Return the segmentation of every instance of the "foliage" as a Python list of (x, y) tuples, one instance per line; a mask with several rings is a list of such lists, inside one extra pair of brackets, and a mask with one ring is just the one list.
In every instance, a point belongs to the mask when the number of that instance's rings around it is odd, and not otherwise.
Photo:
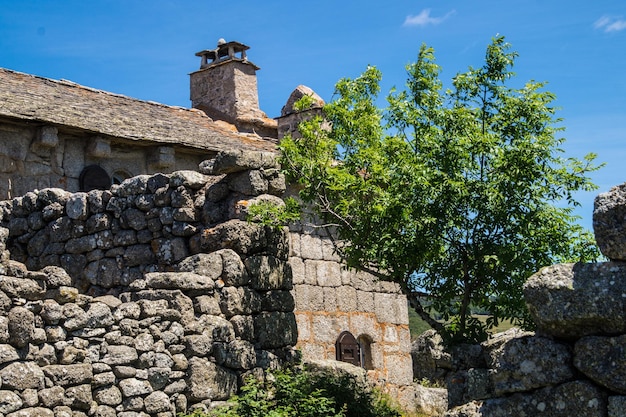
[[(598, 168), (593, 162), (595, 155), (589, 154), (582, 159), (563, 157), (560, 119), (555, 118), (554, 95), (544, 90), (545, 83), (529, 82), (520, 88), (509, 87), (514, 75), (511, 69), (517, 55), (503, 37), (495, 37), (487, 48), (484, 66), (456, 75), (452, 81), (452, 88), (444, 91), (432, 48), (421, 46), (416, 62), (407, 66), (408, 79), (405, 90), (390, 92), (386, 110), (376, 107), (381, 73), (372, 66), (356, 79), (341, 79), (336, 86), (335, 99), (324, 107), (325, 116), (333, 128), (326, 128), (320, 117), (300, 124), (301, 138), (286, 138), (281, 142), (282, 164), (289, 178), (301, 184), (300, 198), (315, 207), (325, 221), (334, 227), (339, 240), (349, 243), (339, 248), (350, 266), (371, 271), (380, 278), (398, 282), (409, 297), (413, 307), (428, 324), (455, 340), (483, 340), (487, 329), (507, 318), (527, 327), (530, 323), (523, 301), (522, 286), (527, 278), (544, 266), (565, 261), (594, 260), (599, 254), (590, 233), (577, 225), (575, 192), (595, 189), (587, 174)], [(429, 307), (441, 313), (445, 328), (428, 314), (417, 295), (427, 295)], [(470, 304), (490, 314), (486, 324), (470, 315)]]
[(298, 112), (305, 111), (311, 109), (315, 103), (315, 99), (312, 96), (308, 95), (303, 95), (299, 100), (294, 103), (294, 110)]
[(317, 375), (299, 367), (293, 367), (277, 371), (267, 377), (264, 382), (252, 377), (247, 379), (240, 395), (232, 398), (232, 405), (205, 413), (197, 412), (190, 416), (199, 417), (358, 417), (400, 417), (400, 413), (391, 406), (388, 399), (375, 391), (357, 386), (348, 378), (323, 376)]
[(250, 222), (260, 223), (260, 224), (274, 228), (280, 228), (290, 222), (300, 218), (300, 210), (299, 205), (293, 197), (289, 197), (284, 200), (285, 205), (278, 205), (270, 201), (259, 201), (251, 204), (248, 210), (247, 220)]

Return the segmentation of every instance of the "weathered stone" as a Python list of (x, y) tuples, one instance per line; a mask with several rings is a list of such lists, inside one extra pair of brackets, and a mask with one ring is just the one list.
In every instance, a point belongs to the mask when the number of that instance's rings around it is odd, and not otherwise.
[(446, 377), (446, 384), (448, 392), (448, 405), (451, 407), (463, 404), (475, 400), (490, 398), (494, 396), (494, 392), (493, 385), (490, 374), (490, 370), (482, 368), (474, 368), (466, 370), (460, 370), (452, 373), (448, 373)]
[(530, 278), (524, 285), (525, 300), (539, 331), (556, 337), (573, 338), (597, 334), (617, 334), (626, 332), (626, 264), (607, 262), (587, 264), (561, 264), (544, 268)]
[(213, 342), (212, 336), (209, 332), (205, 332), (201, 335), (189, 335), (185, 337), (185, 340), (189, 353), (194, 356), (198, 356), (203, 357), (208, 356), (212, 352)]
[(37, 406), (39, 402), (38, 395), (38, 390), (33, 388), (28, 388), (24, 390), (23, 390), (20, 395), (21, 395), (23, 402), (23, 406), (26, 407), (33, 407)]
[(69, 331), (72, 331), (84, 328), (88, 322), (88, 318), (87, 314), (81, 307), (74, 303), (68, 303), (63, 305), (63, 314), (66, 318), (63, 324), (64, 328)]
[(10, 342), (17, 347), (20, 348), (27, 346), (33, 339), (35, 327), (35, 317), (32, 312), (23, 307), (14, 307), (9, 311), (8, 318), (8, 328), (10, 336)]
[(237, 387), (237, 375), (211, 362), (204, 358), (192, 357), (189, 361), (189, 371), (187, 381), (189, 388), (189, 398), (193, 401), (199, 401), (207, 399), (216, 400), (224, 400), (229, 398), (236, 393)]
[(0, 276), (0, 290), (10, 297), (15, 298), (24, 298), (28, 300), (39, 300), (43, 298), (45, 294), (45, 286), (43, 282), (30, 279), (6, 276)]
[(92, 394), (91, 387), (88, 383), (84, 385), (81, 385), (69, 387), (65, 389), (64, 405), (72, 407), (74, 409), (85, 410), (89, 410), (91, 407), (93, 399)]
[(255, 255), (248, 257), (244, 263), (247, 269), (250, 280), (250, 286), (255, 289), (264, 290), (281, 289), (288, 290), (292, 289), (291, 271), (288, 263), (284, 261), (280, 260), (273, 256)]
[(273, 312), (271, 313), (261, 313), (254, 318), (254, 324), (255, 334), (259, 344), (262, 349), (270, 349), (282, 347), (295, 344), (297, 340), (297, 328), (294, 313)]
[(137, 351), (134, 347), (126, 346), (118, 346), (115, 345), (107, 347), (107, 352), (102, 360), (105, 363), (109, 365), (120, 365), (131, 364), (138, 359)]
[(126, 366), (120, 365), (122, 366), (116, 366), (112, 367), (114, 375), (118, 378), (122, 379), (135, 377), (137, 373), (137, 369), (134, 367), (130, 366)]
[(69, 218), (77, 220), (84, 220), (88, 218), (89, 212), (89, 208), (88, 197), (86, 193), (79, 192), (81, 193), (75, 193), (70, 196), (66, 204), (66, 212)]
[(214, 279), (209, 276), (188, 272), (157, 272), (145, 274), (146, 283), (148, 287), (159, 289), (167, 289), (194, 290), (209, 291), (213, 289), (214, 285)]
[(170, 320), (179, 320), (183, 314), (191, 314), (193, 311), (193, 304), (191, 299), (179, 290), (154, 289), (156, 290), (150, 290), (138, 291), (135, 295), (141, 308), (142, 313), (141, 318), (154, 317), (161, 317)]
[(151, 241), (151, 247), (158, 261), (169, 265), (173, 264), (187, 257), (189, 253), (185, 239), (181, 238), (170, 238), (168, 239), (155, 239)]
[(608, 417), (622, 417), (624, 412), (626, 409), (626, 396), (610, 396), (608, 399)]
[(49, 409), (41, 407), (30, 407), (28, 408), (24, 408), (20, 410), (7, 414), (6, 413), (6, 417), (55, 417), (54, 412)]
[(114, 384), (116, 380), (115, 374), (112, 372), (103, 372), (94, 375), (92, 381), (92, 385), (95, 387), (100, 387)]
[(147, 380), (141, 380), (134, 378), (128, 378), (120, 381), (118, 385), (124, 397), (134, 397), (140, 395), (145, 395), (154, 392), (150, 384)]
[(63, 405), (63, 400), (65, 393), (65, 388), (58, 386), (51, 387), (41, 390), (38, 394), (40, 403), (48, 408), (52, 408), (56, 406)]
[(0, 344), (0, 365), (1, 365), (8, 362), (12, 362), (18, 359), (19, 359), (19, 355), (14, 347), (8, 344)]
[(251, 312), (248, 305), (246, 305), (244, 297), (243, 288), (233, 287), (223, 287), (219, 293), (220, 295), (219, 304), (221, 311), (227, 318), (235, 315), (244, 314), (248, 314)]
[(546, 386), (557, 385), (574, 378), (574, 371), (571, 366), (571, 354), (567, 346), (557, 343), (548, 338), (535, 336), (529, 332), (523, 332), (515, 327), (503, 333), (499, 333), (483, 344), (488, 366), (492, 371), (491, 377), (495, 394), (499, 396), (510, 393), (527, 391)]
[(416, 411), (430, 416), (439, 416), (444, 414), (448, 408), (448, 393), (446, 389), (442, 388), (425, 387), (418, 384), (413, 384), (414, 396), (412, 403), (416, 409)]
[(127, 247), (124, 253), (123, 258), (125, 262), (126, 266), (131, 267), (141, 265), (150, 264), (154, 263), (155, 259), (155, 255), (152, 251), (151, 246), (146, 244), (140, 244)]
[(517, 394), (510, 396), (486, 400), (482, 404), (473, 402), (446, 412), (445, 417), (496, 417), (525, 416), (569, 417), (573, 416), (582, 417), (600, 417), (605, 415), (606, 401), (602, 392), (592, 385), (581, 381), (573, 381), (554, 387), (544, 388), (528, 394)]
[(214, 280), (218, 278), (222, 275), (223, 268), (222, 261), (222, 257), (218, 251), (208, 254), (203, 253), (194, 255), (181, 261), (178, 266), (178, 270), (182, 272), (194, 272), (192, 273), (203, 275)]
[(110, 307), (103, 303), (99, 302), (95, 302), (90, 304), (86, 311), (87, 321), (85, 327), (92, 328), (106, 328), (114, 323), (113, 315), (112, 315)]
[(110, 288), (121, 283), (124, 272), (116, 259), (110, 258), (105, 258), (98, 261), (90, 262), (85, 271), (84, 270), (84, 275), (91, 284), (100, 286), (106, 288)]
[[(265, 292), (261, 297), (261, 310), (270, 312), (275, 311), (292, 312), (295, 307), (295, 302), (292, 293), (289, 291), (277, 290)], [(334, 309), (330, 309), (332, 310), (327, 311), (334, 311)]]
[(161, 391), (155, 391), (147, 396), (144, 400), (145, 411), (151, 414), (164, 412), (169, 411), (173, 408), (170, 402), (168, 395)]
[[(104, 405), (98, 405), (95, 410), (95, 417), (117, 417), (117, 414), (114, 408)], [(67, 417), (71, 417), (71, 414), (67, 416)], [(55, 417), (62, 417), (60, 416), (56, 416), (55, 414)]]
[(139, 175), (134, 177), (128, 178), (123, 181), (117, 189), (117, 195), (122, 196), (122, 197), (145, 193), (148, 188), (148, 182), (151, 176), (147, 175)]
[(95, 401), (99, 404), (105, 405), (116, 406), (122, 403), (122, 394), (119, 388), (115, 386), (104, 387), (95, 389), (93, 393)]
[(626, 260), (626, 225), (624, 221), (626, 217), (626, 183), (613, 187), (608, 192), (599, 194), (595, 199), (594, 203), (593, 220), (593, 225), (596, 241), (602, 253), (612, 260)]
[(0, 413), (5, 414), (5, 415), (13, 412), (17, 410), (22, 407), (23, 402), (20, 396), (16, 393), (12, 391), (4, 390), (0, 390)]
[(219, 303), (219, 296), (198, 296), (194, 298), (194, 311), (199, 314), (219, 315), (221, 311)]
[(218, 154), (213, 163), (212, 172), (213, 175), (225, 174), (248, 170), (252, 169), (271, 168), (277, 167), (276, 156), (275, 154), (267, 152), (254, 152), (239, 150), (222, 151)]
[(196, 171), (182, 170), (184, 171), (177, 171), (172, 173), (170, 177), (170, 184), (174, 187), (184, 186), (192, 189), (197, 190), (201, 188), (205, 185), (208, 180), (208, 177)]
[(424, 379), (432, 381), (441, 381), (444, 376), (444, 370), (452, 368), (452, 357), (446, 350), (443, 343), (443, 339), (435, 330), (431, 329), (419, 335), (413, 343), (411, 347), (411, 352), (413, 367), (413, 375), (416, 380), (420, 381)]
[(35, 362), (13, 362), (0, 370), (0, 376), (3, 388), (18, 390), (22, 390), (30, 388), (39, 389), (44, 389), (44, 375), (40, 367)]
[(622, 394), (626, 394), (626, 335), (614, 337), (589, 336), (581, 339), (576, 342), (574, 350), (574, 366), (595, 382), (615, 392)]
[[(148, 370), (148, 380), (155, 391), (163, 389), (170, 381), (170, 375), (172, 375), (172, 367), (153, 367)], [(157, 359), (155, 362), (159, 362)]]
[(124, 318), (135, 319), (139, 318), (141, 313), (141, 309), (139, 305), (133, 302), (126, 302), (121, 304), (117, 307), (113, 313), (115, 320), (119, 321)]
[(92, 368), (90, 364), (77, 364), (75, 365), (51, 365), (43, 367), (42, 370), (45, 376), (49, 378), (55, 385), (64, 386), (86, 384), (90, 383), (93, 376)]
[(267, 245), (267, 239), (265, 230), (262, 226), (238, 220), (231, 220), (220, 224), (212, 228), (203, 230), (199, 237), (199, 243), (202, 250), (211, 251), (216, 251), (222, 249), (231, 249), (240, 254), (246, 255), (248, 254), (262, 251)]
[(218, 364), (233, 369), (241, 369), (248, 370), (254, 368), (256, 365), (256, 353), (253, 344), (244, 340), (235, 340), (227, 344), (222, 343), (216, 344), (215, 356)]
[(46, 288), (58, 288), (62, 286), (71, 286), (72, 280), (70, 276), (63, 268), (56, 266), (51, 265), (43, 268), (42, 271), (45, 275)]

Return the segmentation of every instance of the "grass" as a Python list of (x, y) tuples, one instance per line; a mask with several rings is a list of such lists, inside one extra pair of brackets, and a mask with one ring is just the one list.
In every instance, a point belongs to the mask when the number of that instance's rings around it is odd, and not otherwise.
[[(409, 308), (409, 328), (411, 336), (411, 340), (415, 340), (418, 336), (427, 330), (431, 328), (412, 308)], [(505, 320), (500, 322), (498, 326), (491, 330), (490, 333), (496, 333), (505, 331), (513, 327), (512, 322)], [(481, 315), (477, 314), (473, 316), (476, 317), (483, 322), (485, 322), (489, 315)]]

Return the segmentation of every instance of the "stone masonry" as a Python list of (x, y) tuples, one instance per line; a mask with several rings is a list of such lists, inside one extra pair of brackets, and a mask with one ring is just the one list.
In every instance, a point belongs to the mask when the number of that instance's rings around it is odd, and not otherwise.
[(289, 229), (267, 227), (245, 221), (249, 207), (259, 201), (271, 201), (279, 205), (286, 184), (272, 153), (233, 150), (201, 164), (199, 170), (133, 177), (107, 190), (73, 193), (59, 189), (36, 190), (0, 204), (0, 416), (171, 416), (191, 409), (212, 407), (236, 393), (246, 375), (263, 376), (264, 372), (298, 356), (293, 346), (299, 347), (305, 360), (335, 359), (336, 338), (347, 330), (359, 338), (369, 379), (400, 399), (409, 391), (412, 377), (406, 300), (395, 284), (376, 281), (371, 275), (344, 269), (328, 237), (320, 229), (297, 223)]
[(515, 329), (496, 335), (482, 345), (446, 356), (430, 342), (420, 344), (428, 349), (415, 350), (417, 362), (428, 363), (423, 361), (426, 351), (434, 352), (430, 374), (442, 376), (447, 371), (448, 398), (451, 409), (445, 416), (452, 417), (544, 416), (549, 417), (623, 417), (626, 412), (626, 263), (626, 240), (624, 214), (626, 210), (626, 183), (596, 197), (593, 220), (596, 242), (610, 262), (561, 264), (544, 268), (531, 277), (524, 286), (525, 300), (537, 326), (536, 332), (525, 332)]
[(273, 154), (231, 152), (203, 165), (204, 174), (191, 171), (135, 177), (104, 191), (71, 193), (57, 189), (43, 189), (0, 204), (2, 214), (0, 284), (0, 415), (13, 417), (24, 416), (169, 416), (198, 407), (207, 407), (233, 395), (247, 374), (262, 376), (264, 371), (293, 358), (297, 334), (289, 263), (288, 232), (245, 222), (246, 207), (257, 198), (275, 199), (284, 189), (284, 178), (278, 173)]

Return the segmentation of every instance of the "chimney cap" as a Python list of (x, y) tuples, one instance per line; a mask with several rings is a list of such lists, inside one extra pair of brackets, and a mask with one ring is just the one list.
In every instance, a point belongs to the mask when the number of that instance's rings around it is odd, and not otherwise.
[(250, 49), (250, 47), (242, 43), (235, 41), (226, 42), (223, 38), (219, 38), (216, 49), (209, 49), (197, 52), (195, 55), (201, 57), (201, 69), (221, 63), (226, 61), (235, 60), (251, 64), (258, 70), (259, 68), (247, 60), (246, 54), (246, 50)]

